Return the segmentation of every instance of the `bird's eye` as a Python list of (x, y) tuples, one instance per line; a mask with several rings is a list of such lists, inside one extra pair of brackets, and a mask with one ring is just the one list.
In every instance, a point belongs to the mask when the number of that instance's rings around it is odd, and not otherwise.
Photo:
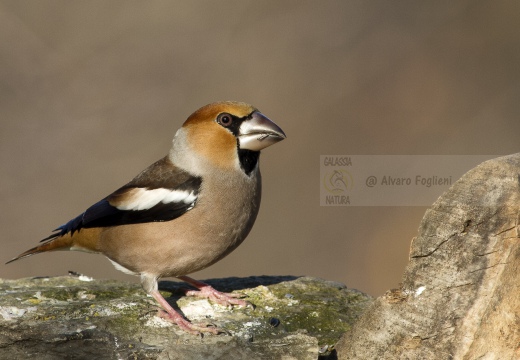
[(232, 123), (233, 119), (231, 115), (227, 113), (220, 113), (217, 118), (217, 122), (223, 126), (226, 127), (230, 126)]

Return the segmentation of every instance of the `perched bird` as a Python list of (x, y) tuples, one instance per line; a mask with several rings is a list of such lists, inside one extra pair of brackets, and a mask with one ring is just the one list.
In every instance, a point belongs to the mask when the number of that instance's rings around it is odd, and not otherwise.
[(218, 102), (204, 106), (192, 114), (174, 136), (172, 147), (167, 155), (144, 170), (128, 183), (90, 207), (83, 213), (56, 229), (54, 233), (42, 240), (42, 244), (24, 252), (10, 262), (38, 253), (57, 250), (74, 250), (104, 254), (120, 271), (139, 276), (143, 287), (161, 306), (160, 316), (177, 324), (182, 329), (195, 335), (203, 332), (220, 333), (221, 329), (193, 324), (173, 309), (158, 291), (158, 279), (164, 277), (176, 277), (200, 289), (186, 294), (204, 297), (221, 304), (246, 306), (248, 303), (232, 294), (221, 293), (208, 285), (185, 276), (210, 266), (232, 252), (250, 232), (259, 210), (261, 195), (261, 177), (259, 167), (259, 151), (286, 138), (285, 132), (251, 105), (238, 102)]

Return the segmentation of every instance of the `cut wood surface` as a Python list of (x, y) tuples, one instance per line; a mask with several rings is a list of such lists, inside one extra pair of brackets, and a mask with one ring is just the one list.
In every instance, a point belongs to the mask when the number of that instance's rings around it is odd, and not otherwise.
[(467, 173), (436, 201), (426, 213), (420, 225), (418, 236), (412, 240), (409, 263), (402, 278), (401, 288), (389, 291), (373, 303), (354, 326), (352, 331), (346, 333), (336, 348), (339, 359), (520, 359), (520, 240), (519, 236), (520, 198), (520, 153), (487, 161)]

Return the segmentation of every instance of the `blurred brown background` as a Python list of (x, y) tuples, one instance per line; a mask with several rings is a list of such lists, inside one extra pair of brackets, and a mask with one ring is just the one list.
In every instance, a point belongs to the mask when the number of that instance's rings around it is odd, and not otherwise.
[[(507, 154), (519, 152), (520, 116), (520, 3), (516, 1), (192, 1), (0, 1), (0, 179), (2, 263), (37, 243), (39, 239), (111, 192), (168, 151), (172, 137), (187, 116), (202, 105), (217, 100), (238, 100), (252, 103), (283, 128), (289, 139), (263, 151), (264, 199), (256, 225), (246, 242), (221, 262), (193, 276), (201, 278), (271, 274), (311, 275), (338, 281), (376, 296), (397, 285), (407, 261), (409, 244), (426, 209), (422, 207), (319, 207), (319, 157), (328, 154)], [(133, 279), (115, 270), (104, 257), (78, 253), (43, 254), (5, 266), (0, 264), (0, 277), (11, 278), (41, 275), (60, 275), (72, 270), (99, 278)]]

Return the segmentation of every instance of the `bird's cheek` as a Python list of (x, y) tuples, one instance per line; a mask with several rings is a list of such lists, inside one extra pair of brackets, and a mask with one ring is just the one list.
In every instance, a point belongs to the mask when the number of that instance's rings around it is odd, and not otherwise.
[(193, 150), (204, 159), (209, 162), (214, 166), (221, 168), (234, 168), (238, 160), (237, 151), (237, 141), (235, 137), (225, 129), (221, 131), (210, 131), (198, 132), (196, 136), (193, 137), (194, 143)]

